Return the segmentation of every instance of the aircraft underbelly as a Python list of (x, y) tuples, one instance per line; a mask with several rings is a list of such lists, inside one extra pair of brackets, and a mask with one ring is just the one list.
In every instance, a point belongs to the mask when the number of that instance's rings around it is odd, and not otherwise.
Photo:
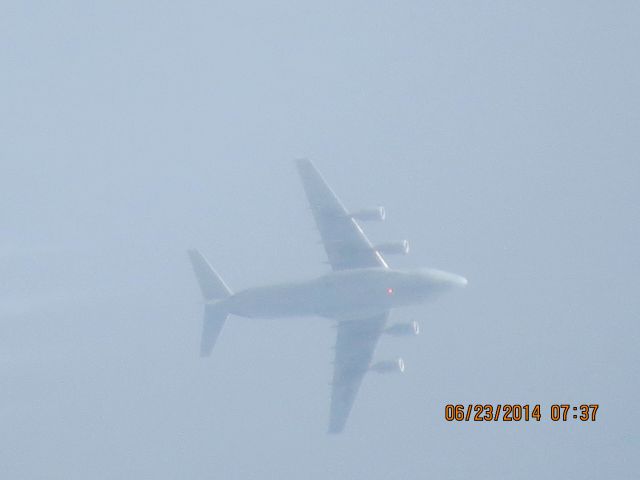
[(371, 291), (361, 284), (341, 285), (337, 288), (334, 284), (315, 281), (306, 283), (255, 288), (238, 293), (229, 301), (230, 313), (248, 317), (274, 318), (279, 317), (316, 315), (332, 317), (351, 312), (375, 310), (383, 310), (389, 308), (389, 299), (379, 292)]

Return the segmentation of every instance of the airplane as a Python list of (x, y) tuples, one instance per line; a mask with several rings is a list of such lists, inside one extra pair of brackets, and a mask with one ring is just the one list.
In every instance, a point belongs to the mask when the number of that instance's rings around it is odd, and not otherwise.
[(346, 209), (310, 160), (302, 159), (295, 162), (332, 271), (314, 279), (250, 288), (233, 293), (200, 252), (194, 249), (188, 251), (191, 263), (205, 301), (200, 353), (204, 357), (209, 356), (228, 316), (235, 315), (252, 318), (268, 318), (318, 316), (337, 321), (337, 331), (328, 432), (334, 435), (343, 431), (364, 376), (369, 371), (388, 373), (404, 371), (404, 361), (400, 359), (372, 363), (376, 346), (382, 334), (397, 335), (418, 335), (419, 323), (413, 321), (387, 326), (390, 311), (397, 307), (419, 304), (447, 290), (468, 285), (463, 276), (435, 269), (401, 270), (390, 268), (382, 254), (407, 254), (410, 248), (407, 241), (372, 244), (362, 231), (359, 221), (382, 221), (386, 217), (383, 206), (351, 212)]

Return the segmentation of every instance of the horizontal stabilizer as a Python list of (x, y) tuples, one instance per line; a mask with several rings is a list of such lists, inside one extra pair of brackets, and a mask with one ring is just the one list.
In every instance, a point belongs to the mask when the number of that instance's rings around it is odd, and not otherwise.
[(223, 299), (231, 295), (231, 291), (214, 269), (210, 265), (202, 254), (197, 250), (193, 249), (188, 251), (189, 256), (193, 269), (198, 281), (203, 296), (205, 300)]
[(210, 304), (205, 306), (203, 321), (203, 327), (201, 341), (200, 355), (203, 357), (210, 355), (214, 347), (218, 337), (229, 314), (218, 304)]

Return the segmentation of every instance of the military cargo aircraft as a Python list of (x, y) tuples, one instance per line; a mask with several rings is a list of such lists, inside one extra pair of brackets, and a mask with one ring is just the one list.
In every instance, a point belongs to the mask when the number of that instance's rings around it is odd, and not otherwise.
[(373, 363), (374, 350), (382, 334), (399, 335), (415, 335), (419, 333), (419, 324), (414, 321), (387, 326), (390, 311), (394, 308), (421, 303), (447, 290), (466, 286), (467, 280), (459, 275), (435, 269), (423, 269), (407, 271), (390, 268), (383, 255), (408, 253), (409, 245), (407, 241), (372, 244), (364, 233), (358, 221), (382, 221), (386, 217), (383, 206), (351, 212), (347, 210), (325, 181), (312, 162), (306, 159), (295, 162), (332, 271), (314, 279), (250, 288), (233, 293), (198, 250), (189, 250), (189, 256), (205, 301), (203, 327), (201, 341), (201, 356), (209, 356), (228, 316), (235, 315), (253, 318), (268, 318), (314, 316), (326, 317), (337, 322), (337, 330), (328, 433), (339, 433), (343, 430), (364, 376), (369, 371), (384, 373), (404, 371), (404, 362), (400, 359)]

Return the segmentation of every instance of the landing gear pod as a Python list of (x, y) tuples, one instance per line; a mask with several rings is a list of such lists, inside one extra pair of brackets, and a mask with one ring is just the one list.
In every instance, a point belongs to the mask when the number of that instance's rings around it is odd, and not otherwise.
[(385, 333), (396, 336), (414, 336), (420, 334), (420, 327), (418, 322), (414, 320), (410, 322), (405, 323), (401, 323), (393, 325), (385, 329)]
[(404, 240), (400, 241), (392, 242), (387, 242), (375, 245), (375, 249), (381, 253), (390, 254), (394, 254), (405, 255), (409, 253), (409, 244), (408, 240)]
[(394, 360), (384, 361), (378, 362), (370, 367), (370, 370), (374, 371), (378, 373), (403, 373), (405, 369), (405, 365), (402, 358), (398, 358)]
[(357, 220), (366, 221), (381, 221), (385, 220), (386, 213), (384, 207), (380, 206), (381, 207), (363, 209), (349, 214), (351, 217)]

